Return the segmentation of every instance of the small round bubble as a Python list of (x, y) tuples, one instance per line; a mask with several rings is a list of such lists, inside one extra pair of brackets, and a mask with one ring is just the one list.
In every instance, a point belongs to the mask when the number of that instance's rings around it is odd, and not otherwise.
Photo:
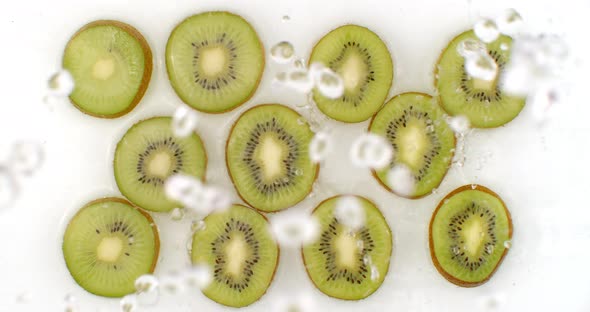
[(158, 288), (159, 284), (158, 280), (154, 275), (150, 274), (146, 274), (139, 277), (135, 280), (135, 286), (136, 290), (138, 293), (145, 292), (149, 292), (154, 291)]
[(193, 133), (198, 123), (198, 116), (196, 112), (189, 108), (183, 105), (176, 109), (172, 119), (172, 128), (174, 135), (181, 138), (186, 137)]
[(193, 223), (191, 225), (191, 229), (192, 233), (193, 233), (207, 229), (206, 228), (206, 224), (204, 220), (199, 220), (197, 221), (193, 221)]
[(493, 20), (489, 19), (482, 19), (475, 23), (474, 28), (474, 32), (477, 37), (484, 42), (489, 43), (495, 41), (498, 37), (500, 33), (496, 24)]
[(506, 242), (505, 240), (503, 244), (504, 246), (504, 247), (508, 249), (512, 247), (512, 241), (510, 240), (506, 240)]
[(380, 275), (380, 274), (377, 267), (374, 265), (372, 265), (371, 268), (371, 273), (370, 277), (372, 281), (375, 281), (379, 279)]
[(310, 143), (309, 148), (309, 155), (312, 162), (318, 163), (324, 160), (331, 151), (332, 147), (332, 143), (330, 135), (326, 132), (321, 131), (316, 133)]
[(290, 62), (294, 57), (295, 53), (293, 45), (289, 42), (285, 41), (281, 41), (273, 46), (270, 51), (272, 60), (278, 63), (284, 64)]
[(312, 89), (314, 85), (314, 81), (310, 76), (307, 70), (303, 69), (294, 69), (286, 73), (288, 74), (285, 83), (286, 86), (298, 92), (303, 93), (309, 93)]
[(516, 10), (512, 9), (505, 10), (495, 21), (497, 25), (500, 32), (507, 35), (516, 35), (522, 29), (523, 25), (523, 21), (522, 17)]
[(138, 303), (137, 296), (134, 294), (124, 296), (120, 301), (121, 312), (132, 312), (137, 311)]

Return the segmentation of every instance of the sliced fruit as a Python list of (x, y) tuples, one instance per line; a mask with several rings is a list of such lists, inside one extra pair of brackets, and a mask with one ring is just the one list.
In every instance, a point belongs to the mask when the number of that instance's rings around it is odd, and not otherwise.
[(318, 289), (329, 296), (341, 299), (356, 300), (366, 298), (378, 289), (382, 283), (388, 271), (392, 248), (392, 235), (389, 227), (382, 214), (372, 202), (364, 198), (357, 196), (366, 215), (366, 224), (358, 230), (352, 230), (343, 224), (334, 216), (337, 203), (341, 196), (337, 196), (328, 199), (319, 204), (314, 211), (313, 214), (320, 223), (320, 237), (317, 242), (303, 247), (302, 252), (308, 275)]
[(175, 137), (172, 131), (172, 120), (168, 117), (155, 117), (138, 122), (129, 129), (118, 143), (114, 158), (114, 169), (116, 182), (122, 194), (135, 204), (147, 210), (159, 212), (169, 211), (180, 205), (166, 197), (164, 190), (164, 183), (169, 176), (181, 173), (204, 179), (206, 171), (207, 158), (204, 146), (199, 136), (195, 133), (183, 138)]
[(70, 96), (71, 102), (84, 113), (97, 117), (114, 118), (124, 115), (132, 110), (142, 98), (148, 86), (152, 71), (152, 54), (149, 46), (144, 38), (136, 29), (129, 25), (118, 21), (106, 20), (100, 20), (88, 24), (81, 28), (70, 40), (65, 49), (63, 59), (63, 67), (71, 73), (76, 86)]
[(431, 219), (429, 230), (429, 238), (430, 252), (433, 262), (439, 273), (449, 281), (459, 286), (472, 287), (485, 283), (495, 272), (508, 251), (506, 247), (512, 236), (512, 223), (510, 214), (501, 198), (488, 188), (478, 185), (465, 185), (451, 192), (440, 202)]
[(264, 216), (254, 210), (242, 205), (234, 205), (226, 211), (212, 214), (205, 218), (205, 228), (194, 233), (192, 247), (192, 264), (205, 264), (211, 266), (213, 273), (212, 283), (203, 290), (204, 294), (211, 299), (223, 305), (234, 307), (242, 307), (255, 303), (266, 291), (272, 281), (278, 263), (279, 253), (279, 248), (268, 230), (270, 226)]
[(262, 75), (265, 63), (263, 47), (256, 32), (248, 22), (238, 15), (226, 12), (205, 12), (188, 18), (183, 21), (174, 29), (169, 38), (166, 49), (166, 63), (169, 78), (174, 89), (178, 95), (184, 102), (198, 110), (210, 113), (221, 113), (233, 109), (246, 101), (254, 94)]
[(77, 283), (86, 290), (96, 295), (108, 297), (121, 297), (135, 291), (134, 283), (139, 276), (153, 272), (158, 259), (159, 249), (159, 238), (157, 228), (150, 216), (125, 200), (117, 198), (104, 198), (89, 203), (80, 210), (70, 221), (65, 232), (63, 240), (63, 253), (66, 264), (70, 273)]
[(345, 122), (358, 122), (366, 120), (380, 108), (388, 95), (393, 79), (393, 65), (391, 56), (387, 47), (381, 39), (373, 32), (367, 28), (355, 25), (345, 25), (333, 30), (323, 37), (315, 46), (309, 60), (310, 65), (318, 61), (340, 75), (344, 84), (344, 93), (342, 97), (335, 99), (330, 99), (315, 89), (313, 95), (319, 109), (328, 116), (334, 119)]
[(308, 147), (313, 135), (308, 125), (300, 114), (285, 106), (277, 104), (268, 104), (254, 107), (243, 113), (234, 124), (226, 144), (226, 161), (229, 173), (236, 189), (243, 200), (255, 208), (267, 212), (274, 212), (294, 205), (303, 199), (311, 190), (320, 167), (310, 161)]

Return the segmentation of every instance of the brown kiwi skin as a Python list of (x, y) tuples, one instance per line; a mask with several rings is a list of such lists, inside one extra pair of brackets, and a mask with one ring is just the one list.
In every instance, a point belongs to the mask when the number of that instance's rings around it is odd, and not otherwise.
[[(251, 303), (247, 305), (238, 307), (230, 306), (229, 306), (225, 304), (214, 300), (210, 298), (212, 300), (217, 303), (222, 305), (225, 306), (236, 308), (240, 308), (249, 306), (257, 302), (265, 295), (270, 287), (270, 286), (274, 280), (276, 273), (280, 260), (280, 246), (279, 244), (275, 242), (276, 243), (277, 251), (277, 260), (275, 264), (271, 278), (268, 286), (265, 290), (256, 300)], [(270, 223), (267, 217), (263, 214), (258, 211), (258, 210), (248, 206), (240, 204), (232, 204), (232, 206), (238, 206), (246, 208), (251, 210), (255, 212), (259, 215), (263, 217), (268, 224), (270, 224)]]
[[(360, 198), (365, 200), (369, 202), (378, 209), (382, 216), (385, 222), (385, 224), (391, 237), (392, 235), (391, 229), (389, 226), (388, 222), (382, 214), (378, 206), (371, 200), (363, 196), (350, 194), (342, 194), (336, 195), (325, 199), (316, 206), (311, 213), (312, 214), (321, 206), (326, 202), (335, 198), (346, 196), (352, 196)], [(303, 246), (300, 247), (300, 253), (306, 273), (309, 279), (319, 291), (323, 293), (318, 286), (314, 281), (311, 276), (307, 268), (307, 264), (303, 252)], [(341, 298), (329, 295), (324, 293), (326, 296), (342, 300), (351, 301), (358, 301), (366, 299), (374, 293), (381, 288), (381, 285), (370, 293), (365, 296), (367, 297), (360, 299), (353, 299)], [(391, 257), (393, 253), (393, 238), (392, 243), (391, 253), (389, 256), (390, 260), (384, 273), (384, 277), (389, 273), (389, 269), (391, 260)]]
[[(266, 67), (266, 57), (265, 48), (256, 30), (249, 21), (245, 19), (241, 16), (228, 11), (210, 11), (189, 16), (184, 19), (176, 25), (170, 34), (174, 33), (181, 24), (186, 20), (196, 15), (207, 13), (225, 13), (234, 16), (238, 17), (244, 21), (251, 26), (254, 31), (257, 35), (258, 41), (262, 49), (262, 69), (253, 88), (251, 92), (242, 102), (237, 104), (234, 106), (221, 111), (208, 111), (199, 109), (191, 105), (177, 93), (175, 92), (180, 99), (187, 105), (191, 107), (196, 110), (206, 113), (215, 114), (222, 114), (233, 110), (239, 107), (250, 100), (255, 94), (258, 89)], [(169, 68), (166, 64), (166, 72), (170, 82), (170, 73)], [(170, 42), (170, 35), (167, 40), (166, 51)]]
[[(242, 116), (247, 112), (251, 110), (259, 107), (268, 106), (281, 106), (286, 108), (300, 115), (296, 111), (289, 107), (281, 104), (261, 104), (252, 107), (242, 112), (234, 122), (230, 130), (226, 141), (225, 148), (225, 156), (226, 168), (229, 176), (235, 189), (235, 184), (234, 179), (229, 168), (228, 156), (229, 140), (237, 123)], [(264, 211), (257, 208), (246, 200), (237, 190), (236, 187), (236, 192), (241, 199), (247, 204), (262, 213), (269, 213), (271, 214), (280, 212), (285, 210), (289, 208), (289, 207), (280, 210), (272, 211)], [(314, 173), (314, 179), (309, 189), (306, 194), (308, 194), (312, 191), (314, 182), (316, 181), (319, 175), (320, 165), (318, 162), (316, 165), (316, 169)], [(291, 207), (296, 205), (300, 202), (306, 198), (304, 196), (302, 199), (292, 205)]]
[[(432, 193), (428, 193), (418, 196), (407, 196), (400, 194), (396, 192), (384, 183), (379, 178), (375, 169), (371, 169), (371, 173), (378, 183), (390, 192), (400, 197), (411, 199), (420, 199), (427, 196)], [(408, 94), (419, 95), (434, 98), (430, 95), (425, 93), (419, 92), (406, 92), (394, 96), (390, 99), (385, 102), (386, 104), (392, 100), (397, 97)], [(432, 189), (435, 189), (439, 187), (451, 166), (454, 155), (454, 151), (452, 151), (448, 161), (447, 169), (443, 175), (443, 179)], [(379, 111), (377, 111), (373, 116), (370, 121), (367, 131), (370, 132), (371, 127)], [(454, 141), (453, 145), (456, 146), (456, 138), (453, 134)], [(441, 103), (438, 100), (437, 103)]]
[[(367, 29), (376, 35), (386, 46), (389, 53), (392, 58), (392, 74), (391, 85), (388, 91), (389, 94), (392, 88), (395, 83), (395, 66), (392, 55), (391, 51), (384, 40), (375, 32), (367, 27), (355, 24), (347, 24), (340, 26), (333, 29), (319, 39), (314, 45), (308, 61), (308, 69), (311, 65), (311, 56), (316, 48), (323, 38), (327, 36), (338, 29), (345, 26), (355, 26), (362, 27)], [(366, 120), (356, 122), (352, 121), (347, 121), (343, 120), (335, 119), (329, 116), (322, 111), (324, 115), (332, 119), (337, 120), (344, 123), (351, 124), (360, 123)], [(386, 95), (383, 101), (384, 101), (373, 116), (381, 109), (386, 101), (388, 95)], [(366, 119), (372, 118), (371, 116)], [(321, 112), (321, 108), (317, 107), (319, 108)]]
[(487, 282), (494, 274), (504, 259), (508, 251), (508, 248), (505, 249), (501, 257), (495, 267), (489, 275), (481, 281), (477, 282), (469, 282), (458, 279), (449, 274), (443, 269), (435, 255), (432, 233), (433, 223), (438, 211), (447, 199), (463, 191), (470, 190), (475, 190), (484, 192), (497, 198), (502, 203), (508, 220), (508, 235), (509, 239), (512, 239), (513, 227), (511, 215), (504, 202), (500, 196), (491, 190), (484, 186), (475, 184), (469, 184), (460, 187), (447, 194), (441, 201), (433, 213), (429, 226), (429, 248), (432, 261), (438, 272), (446, 279), (450, 282), (456, 285), (469, 288), (481, 285)]
[[(450, 116), (455, 116), (446, 111), (443, 105), (441, 105), (442, 99), (438, 90), (437, 83), (438, 85), (438, 75), (439, 65), (441, 60), (444, 53), (448, 48), (451, 42), (452, 42), (464, 33), (471, 30), (467, 30), (460, 33), (452, 38), (443, 49), (439, 55), (435, 64), (433, 72), (434, 81), (433, 85), (435, 90), (437, 90), (437, 97), (439, 105), (443, 111), (444, 111)], [(513, 119), (506, 121), (506, 123), (494, 127), (490, 126), (480, 126), (476, 128), (484, 129), (490, 129), (502, 127), (517, 117), (520, 114), (517, 114)]]
[[(125, 199), (117, 197), (104, 197), (89, 202), (85, 205), (72, 217), (68, 223), (68, 227), (70, 223), (76, 216), (86, 208), (92, 205), (107, 202), (115, 202), (124, 204), (133, 208), (143, 215), (147, 219), (151, 226), (154, 236), (154, 247), (155, 251), (149, 273), (153, 273), (157, 264), (159, 256), (160, 247), (160, 243), (159, 232), (156, 224), (150, 214), (145, 211), (139, 207), (130, 202)], [(104, 296), (105, 295), (100, 294), (95, 295)]]
[(143, 97), (149, 85), (153, 69), (153, 58), (151, 48), (142, 34), (134, 27), (126, 23), (114, 20), (96, 20), (85, 25), (81, 28), (71, 37), (66, 46), (66, 51), (73, 39), (74, 39), (81, 33), (86, 30), (98, 26), (113, 26), (121, 29), (128, 33), (138, 41), (143, 51), (145, 60), (144, 65), (144, 73), (138, 90), (136, 93), (134, 98), (130, 104), (125, 110), (115, 114), (105, 115), (107, 114), (96, 114), (85, 110), (69, 96), (69, 98), (71, 103), (79, 110), (85, 114), (95, 117), (102, 118), (111, 119), (120, 117), (132, 111), (139, 103)]

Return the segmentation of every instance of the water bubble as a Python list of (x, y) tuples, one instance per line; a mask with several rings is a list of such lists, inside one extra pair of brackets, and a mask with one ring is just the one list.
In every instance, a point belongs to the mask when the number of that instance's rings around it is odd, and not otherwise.
[(474, 190), (478, 187), (477, 186), (476, 184), (471, 184), (471, 189)]
[(184, 273), (185, 283), (190, 287), (201, 289), (206, 288), (211, 282), (213, 278), (213, 273), (210, 266), (203, 264), (196, 264), (187, 269)]
[(138, 302), (137, 297), (135, 294), (131, 294), (123, 297), (120, 301), (120, 303), (121, 311), (126, 312), (132, 312), (137, 310)]
[(306, 64), (304, 59), (302, 58), (300, 58), (294, 61), (294, 67), (300, 69), (306, 68)]
[(495, 20), (499, 30), (501, 33), (512, 36), (517, 34), (521, 29), (523, 25), (523, 20), (520, 14), (516, 10), (512, 9), (506, 10)]
[(461, 56), (466, 57), (470, 57), (470, 56), (479, 54), (486, 51), (486, 47), (484, 43), (478, 40), (471, 39), (467, 39), (462, 41), (457, 45), (457, 51)]
[(79, 311), (79, 307), (78, 305), (77, 298), (74, 296), (70, 294), (67, 294), (64, 299), (64, 311), (67, 312), (75, 312)]
[(344, 83), (341, 77), (336, 73), (329, 68), (323, 67), (313, 66), (317, 63), (314, 63), (310, 69), (312, 77), (313, 77), (318, 91), (327, 98), (334, 99), (340, 98), (344, 92)]
[(380, 275), (380, 274), (377, 267), (374, 265), (372, 265), (371, 268), (371, 273), (370, 277), (372, 281), (377, 281), (379, 279)]
[(0, 166), (0, 209), (7, 208), (13, 204), (19, 192), (19, 188), (16, 180), (11, 170), (3, 166)]
[(271, 57), (275, 62), (283, 64), (291, 61), (294, 57), (295, 53), (293, 45), (289, 42), (285, 41), (281, 41), (273, 46), (270, 51)]
[(475, 34), (478, 38), (484, 42), (489, 43), (495, 41), (498, 37), (500, 33), (496, 24), (493, 20), (487, 19), (482, 19), (475, 23), (473, 30)]
[(473, 78), (481, 79), (482, 80), (491, 81), (495, 79), (497, 75), (498, 70), (498, 66), (494, 59), (486, 52), (484, 53), (479, 53), (475, 55), (466, 57), (465, 60), (465, 69), (468, 74)]
[(177, 174), (168, 178), (165, 183), (164, 188), (166, 194), (170, 199), (182, 202), (192, 195), (195, 190), (202, 187), (202, 183), (197, 179), (191, 176), (183, 174)]
[(453, 131), (460, 134), (464, 134), (469, 131), (470, 127), (470, 122), (469, 120), (466, 116), (462, 115), (458, 115), (460, 116), (456, 116), (448, 118), (447, 122)]
[(453, 246), (452, 249), (452, 253), (455, 255), (459, 255), (461, 252), (460, 248), (457, 246)]
[(488, 245), (485, 248), (487, 254), (491, 255), (493, 253), (494, 249), (494, 245), (490, 245), (492, 244)]
[(183, 281), (180, 276), (179, 272), (171, 272), (164, 275), (160, 278), (160, 290), (167, 294), (174, 295), (183, 292), (185, 290)]
[(500, 49), (504, 51), (506, 51), (510, 48), (509, 47), (506, 43), (501, 43), (500, 45)]
[(271, 221), (271, 231), (277, 241), (282, 245), (292, 248), (297, 248), (312, 243), (316, 240), (319, 233), (319, 223), (315, 217), (302, 212), (284, 212), (273, 217)]
[(185, 214), (184, 209), (182, 208), (175, 208), (171, 211), (170, 216), (173, 221), (179, 221), (183, 219)]
[(175, 136), (180, 138), (190, 136), (196, 128), (198, 121), (198, 116), (196, 112), (186, 106), (182, 105), (175, 110), (172, 120), (172, 129)]
[(323, 161), (332, 150), (332, 143), (330, 135), (326, 132), (320, 131), (315, 134), (311, 141), (309, 145), (309, 155), (312, 162), (317, 163)]
[(289, 21), (290, 20), (290, 16), (289, 15), (286, 15), (282, 16), (282, 21), (285, 22)]
[(365, 168), (380, 169), (390, 164), (393, 156), (393, 148), (384, 137), (371, 133), (367, 133), (357, 138), (352, 144), (351, 151), (351, 159), (354, 165), (358, 167)]
[(201, 220), (197, 221), (193, 221), (193, 223), (191, 225), (191, 232), (193, 233), (207, 229), (206, 228), (206, 224), (204, 220)]
[(135, 280), (135, 284), (134, 284), (137, 292), (139, 293), (144, 292), (151, 292), (157, 290), (159, 283), (158, 279), (153, 275), (151, 274), (144, 274), (146, 275), (142, 275)]
[(48, 83), (49, 92), (50, 96), (59, 97), (64, 97), (69, 96), (74, 89), (75, 85), (74, 80), (72, 76), (69, 71), (63, 69), (55, 73), (49, 78)]
[(229, 194), (223, 189), (217, 187), (209, 186), (204, 189), (204, 202), (202, 206), (204, 212), (209, 213), (213, 211), (223, 211), (229, 208), (232, 204), (232, 200)]
[(299, 169), (301, 168), (295, 170), (295, 175), (298, 176), (302, 176), (304, 173), (303, 169)]
[(372, 264), (372, 259), (371, 257), (368, 253), (363, 256), (363, 263), (368, 266)]
[(334, 216), (338, 219), (339, 222), (348, 227), (353, 231), (357, 231), (365, 225), (366, 218), (365, 211), (359, 199), (355, 196), (343, 196), (338, 199), (334, 212)]
[(358, 239), (360, 240), (357, 240), (357, 247), (358, 251), (362, 253), (364, 250), (364, 241), (362, 239)]
[(279, 72), (275, 74), (274, 82), (283, 83), (285, 83), (287, 79), (287, 73), (285, 72)]
[(308, 71), (304, 69), (294, 69), (286, 73), (288, 74), (285, 83), (286, 86), (298, 92), (303, 93), (309, 93), (312, 89), (314, 85), (314, 82)]
[(26, 291), (17, 295), (16, 300), (17, 303), (21, 303), (22, 304), (27, 303), (31, 301), (32, 297), (31, 293), (27, 291)]
[(505, 248), (510, 249), (512, 246), (512, 241), (510, 240), (505, 240), (503, 244)]
[(32, 142), (21, 141), (16, 143), (15, 142), (9, 164), (13, 172), (20, 174), (29, 175), (33, 174), (41, 165), (44, 159), (44, 152), (42, 147), (39, 143)]
[(167, 179), (164, 186), (166, 194), (170, 199), (180, 202), (188, 209), (192, 210), (197, 213), (206, 215), (216, 210), (220, 211), (226, 209), (231, 206), (231, 198), (225, 190), (214, 186), (206, 186), (200, 181), (194, 177), (183, 174), (176, 174)]
[(397, 194), (404, 196), (410, 196), (414, 194), (415, 189), (416, 185), (414, 176), (412, 172), (406, 165), (401, 164), (397, 164), (388, 172), (387, 177), (388, 186)]

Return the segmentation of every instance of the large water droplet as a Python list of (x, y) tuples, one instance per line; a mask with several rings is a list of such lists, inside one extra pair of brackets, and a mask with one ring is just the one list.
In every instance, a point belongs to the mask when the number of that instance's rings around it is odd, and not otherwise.
[(278, 63), (284, 64), (290, 62), (294, 58), (295, 54), (293, 45), (289, 42), (285, 41), (281, 41), (273, 46), (270, 51), (272, 60)]
[(121, 312), (133, 312), (137, 310), (138, 304), (137, 296), (134, 294), (124, 296), (120, 301)]
[(461, 56), (466, 57), (479, 54), (484, 52), (486, 51), (486, 47), (484, 43), (478, 40), (472, 39), (468, 39), (461, 41), (457, 46), (457, 51)]
[(366, 218), (365, 211), (359, 199), (355, 196), (343, 196), (338, 199), (334, 212), (334, 214), (338, 221), (352, 230), (357, 231), (365, 225)]
[(309, 155), (312, 162), (318, 163), (324, 160), (331, 151), (332, 147), (331, 136), (326, 132), (321, 131), (316, 133), (310, 143), (309, 148)]
[(150, 274), (146, 274), (139, 277), (135, 280), (135, 285), (136, 291), (140, 293), (143, 292), (149, 292), (154, 291), (158, 288), (159, 284), (158, 280), (154, 275)]
[(499, 34), (498, 28), (496, 24), (493, 20), (487, 19), (482, 19), (475, 23), (473, 30), (475, 34), (478, 38), (484, 42), (489, 43), (494, 41), (498, 38)]
[(357, 138), (352, 144), (350, 152), (351, 152), (351, 160), (355, 166), (363, 168), (381, 169), (388, 165), (391, 161), (393, 156), (393, 148), (384, 137), (371, 133), (367, 133)]
[(303, 93), (309, 93), (312, 89), (314, 85), (314, 82), (308, 71), (304, 69), (294, 69), (287, 72), (287, 78), (285, 82), (286, 86), (298, 92)]
[(513, 36), (519, 33), (522, 28), (523, 24), (523, 20), (520, 14), (516, 10), (512, 9), (509, 9), (505, 11), (495, 20), (497, 25), (500, 32), (507, 35)]
[(482, 53), (471, 56), (465, 57), (465, 69), (468, 74), (473, 78), (489, 81), (493, 80), (497, 77), (498, 66), (494, 59), (487, 53)]
[(314, 217), (302, 212), (284, 212), (271, 218), (271, 231), (278, 242), (285, 247), (296, 248), (312, 243), (316, 240), (319, 230), (319, 223)]
[(388, 186), (396, 193), (402, 196), (412, 196), (415, 190), (416, 185), (414, 176), (411, 170), (406, 166), (402, 164), (397, 164), (388, 172), (387, 177)]
[(176, 109), (172, 119), (172, 128), (174, 135), (181, 138), (186, 137), (192, 134), (196, 128), (198, 121), (198, 116), (196, 112), (186, 106), (182, 105)]
[(503, 244), (504, 246), (504, 247), (508, 249), (512, 247), (512, 241), (510, 240), (506, 240), (506, 242), (505, 240)]

